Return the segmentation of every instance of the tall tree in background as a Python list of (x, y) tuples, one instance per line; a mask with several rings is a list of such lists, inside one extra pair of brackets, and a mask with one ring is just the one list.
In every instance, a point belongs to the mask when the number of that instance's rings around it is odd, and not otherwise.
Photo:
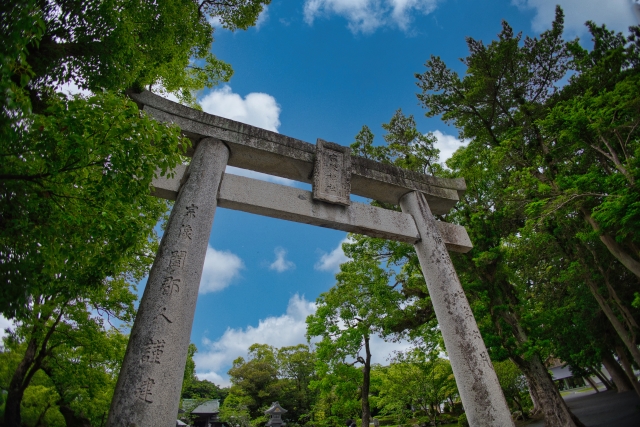
[[(582, 225), (588, 225), (592, 235), (600, 240), (604, 248), (634, 275), (640, 277), (637, 231), (638, 217), (637, 202), (639, 195), (635, 177), (638, 173), (638, 64), (640, 60), (635, 31), (628, 39), (588, 22), (595, 46), (589, 51), (581, 47), (578, 41), (568, 42), (563, 41), (563, 15), (559, 8), (552, 28), (537, 39), (522, 39), (505, 23), (498, 41), (487, 45), (469, 38), (470, 56), (464, 60), (469, 70), (462, 80), (438, 58), (432, 57), (427, 63), (427, 72), (417, 76), (422, 93), (418, 95), (429, 116), (442, 115), (444, 120), (456, 124), (463, 137), (473, 139), (472, 145), (483, 146), (499, 155), (505, 180), (512, 192), (513, 206), (520, 206), (524, 220), (537, 221), (559, 209), (572, 212), (576, 222), (573, 228), (577, 237), (585, 237)], [(616, 301), (614, 306), (602, 309), (624, 316), (629, 306)], [(638, 352), (629, 339), (621, 334), (631, 353)], [(597, 264), (606, 265), (606, 260), (596, 259)], [(626, 331), (633, 337), (637, 333)]]
[(379, 406), (383, 407), (383, 412), (395, 415), (399, 423), (405, 423), (409, 420), (416, 417), (417, 413), (427, 414), (432, 424), (437, 425), (440, 412), (440, 404), (458, 397), (458, 393), (452, 369), (448, 360), (439, 357), (436, 351), (426, 351), (422, 348), (416, 348), (405, 353), (397, 354), (382, 375), (382, 383), (380, 387), (380, 398), (378, 402)]
[[(508, 258), (509, 248), (503, 243), (505, 239), (515, 234), (524, 223), (522, 212), (509, 202), (512, 193), (505, 179), (507, 175), (499, 153), (480, 147), (470, 145), (463, 150), (458, 151), (448, 163), (455, 176), (464, 176), (467, 182), (465, 202), (449, 215), (449, 219), (458, 222), (466, 227), (474, 247), (469, 253), (452, 256), (453, 261), (492, 360), (499, 361), (510, 358), (526, 376), (536, 409), (545, 413), (545, 422), (552, 426), (565, 426), (580, 425), (573, 421), (571, 413), (548, 373), (544, 363), (549, 353), (549, 346), (530, 337), (531, 325), (535, 320), (527, 310), (527, 299), (532, 294), (526, 287), (518, 288), (512, 279), (513, 270)], [(533, 258), (537, 254), (528, 254)]]
[(279, 369), (279, 375), (280, 381), (284, 383), (284, 395), (277, 400), (283, 403), (289, 411), (288, 414), (289, 424), (305, 425), (310, 421), (311, 415), (311, 409), (317, 395), (310, 387), (311, 382), (316, 379), (316, 355), (315, 351), (310, 350), (309, 346), (302, 344), (294, 346), (282, 347), (277, 350), (277, 357)]
[[(315, 410), (317, 422), (337, 425), (339, 417), (355, 417), (354, 405), (358, 398), (363, 426), (367, 424), (371, 413), (369, 400), (372, 365), (370, 343), (371, 337), (376, 335), (393, 339), (408, 337), (421, 343), (438, 341), (435, 318), (417, 256), (411, 245), (351, 234), (351, 242), (343, 244), (343, 249), (349, 260), (340, 267), (336, 286), (319, 297), (317, 313), (307, 319), (307, 337), (322, 337), (317, 345), (319, 380), (311, 385), (320, 391), (320, 398)], [(373, 145), (374, 134), (364, 125), (351, 147), (355, 155), (425, 173), (441, 171), (441, 167), (437, 162), (438, 150), (434, 148), (435, 137), (418, 133), (413, 116), (406, 116), (398, 109), (389, 122), (384, 124), (386, 145)], [(373, 204), (398, 211), (398, 207), (373, 200)], [(361, 369), (353, 369), (356, 364)]]
[(354, 261), (341, 265), (340, 272), (336, 275), (337, 285), (321, 295), (317, 300), (317, 312), (307, 318), (307, 338), (322, 337), (316, 346), (319, 361), (325, 364), (324, 370), (328, 372), (340, 365), (349, 364), (359, 364), (362, 369), (362, 381), (359, 392), (361, 403), (362, 427), (369, 427), (371, 410), (369, 400), (372, 350), (370, 345), (372, 337), (384, 335), (383, 323), (398, 304), (397, 294), (389, 285), (389, 276), (386, 270), (380, 267), (378, 260), (367, 257), (358, 257)]
[(222, 407), (221, 419), (234, 425), (253, 426), (264, 424), (267, 420), (263, 412), (275, 401), (279, 401), (287, 410), (287, 425), (304, 425), (309, 421), (311, 408), (315, 395), (308, 385), (315, 379), (315, 354), (304, 344), (276, 349), (270, 345), (256, 343), (250, 346), (247, 360), (241, 357), (235, 360), (229, 372), (232, 385)]

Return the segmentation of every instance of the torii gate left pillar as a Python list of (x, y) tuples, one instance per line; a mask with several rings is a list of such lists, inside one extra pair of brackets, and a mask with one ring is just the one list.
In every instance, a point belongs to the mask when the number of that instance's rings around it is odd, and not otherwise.
[(223, 143), (208, 137), (198, 143), (184, 183), (180, 189), (149, 276), (130, 336), (125, 357), (118, 379), (106, 426), (131, 427), (174, 426), (179, 407), (179, 400), (187, 354), (201, 276), (216, 207), (218, 190), (229, 156), (229, 149)]

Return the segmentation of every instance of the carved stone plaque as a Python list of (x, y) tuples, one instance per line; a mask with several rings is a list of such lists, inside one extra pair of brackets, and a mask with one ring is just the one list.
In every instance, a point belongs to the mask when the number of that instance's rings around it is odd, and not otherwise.
[(350, 148), (333, 143), (318, 139), (316, 147), (316, 151), (313, 180), (313, 199), (347, 206), (351, 204), (350, 200), (351, 178), (351, 161)]

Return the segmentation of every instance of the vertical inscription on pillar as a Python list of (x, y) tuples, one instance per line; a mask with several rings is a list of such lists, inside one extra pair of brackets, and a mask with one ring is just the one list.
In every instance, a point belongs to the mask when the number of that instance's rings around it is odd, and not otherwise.
[(184, 266), (187, 253), (186, 251), (172, 251), (169, 263), (169, 270), (171, 271), (182, 270)]
[(162, 285), (162, 295), (166, 296), (170, 296), (174, 293), (178, 293), (180, 290), (180, 285), (181, 279), (177, 279), (171, 276), (164, 278)]
[(147, 377), (147, 379), (142, 382), (140, 386), (137, 390), (138, 399), (143, 401), (147, 403), (153, 403), (152, 397), (153, 397), (152, 389), (155, 384), (155, 380)]
[(350, 149), (346, 147), (319, 139), (317, 139), (316, 152), (313, 181), (313, 199), (330, 203), (348, 206), (350, 203), (351, 173), (351, 162)]
[(150, 339), (148, 343), (145, 347), (144, 353), (141, 362), (144, 363), (150, 363), (161, 364), (161, 357), (164, 352), (165, 340), (160, 340)]

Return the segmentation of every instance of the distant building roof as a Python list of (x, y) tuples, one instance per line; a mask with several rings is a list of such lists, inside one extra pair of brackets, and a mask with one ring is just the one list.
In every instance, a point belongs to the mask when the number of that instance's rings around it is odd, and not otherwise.
[(191, 414), (200, 415), (218, 413), (219, 411), (219, 400), (217, 399), (208, 400), (203, 402), (201, 399), (182, 399), (182, 407), (184, 412), (191, 412)]
[(216, 400), (210, 400), (203, 403), (191, 411), (191, 414), (198, 415), (202, 415), (219, 413), (220, 409), (219, 406), (219, 400), (215, 399)]
[(188, 425), (180, 420), (177, 420), (176, 422), (176, 426), (188, 426)]
[(560, 365), (561, 366), (556, 366), (549, 369), (550, 372), (554, 381), (566, 378), (572, 377), (573, 375), (568, 366), (564, 366)]

